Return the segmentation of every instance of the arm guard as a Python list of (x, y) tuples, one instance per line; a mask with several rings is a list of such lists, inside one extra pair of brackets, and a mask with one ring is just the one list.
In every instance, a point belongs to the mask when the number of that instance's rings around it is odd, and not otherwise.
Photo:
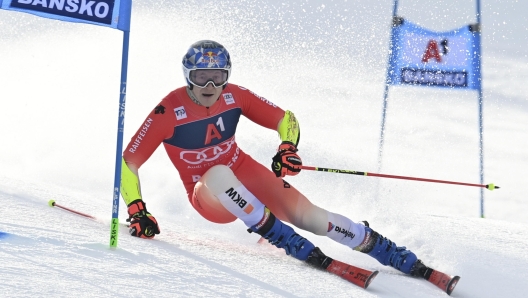
[(295, 116), (291, 111), (286, 111), (284, 116), (278, 127), (278, 132), (282, 141), (284, 142), (288, 142), (292, 143), (296, 148), (298, 144), (300, 137), (300, 128)]
[(140, 200), (142, 199), (139, 180), (138, 176), (131, 171), (124, 159), (122, 159), (121, 176), (121, 182), (120, 186), (121, 194), (127, 206), (132, 202), (139, 199)]

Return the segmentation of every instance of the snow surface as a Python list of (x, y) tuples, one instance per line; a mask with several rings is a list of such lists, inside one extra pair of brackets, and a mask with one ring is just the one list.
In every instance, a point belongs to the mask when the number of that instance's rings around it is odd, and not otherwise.
[[(256, 244), (259, 236), (247, 233), (241, 222), (217, 226), (201, 218), (190, 206), (176, 172), (160, 147), (140, 171), (144, 197), (150, 210), (160, 222), (162, 233), (152, 241), (130, 237), (124, 227), (120, 229), (118, 250), (108, 249), (112, 201), (122, 32), (106, 28), (51, 20), (0, 10), (0, 204), (0, 297), (443, 297), (448, 296), (430, 283), (409, 277), (323, 237), (300, 231), (330, 256), (360, 266), (381, 271), (367, 291), (329, 274), (309, 267), (270, 246)], [(294, 111), (302, 126), (301, 155), (306, 165), (372, 172), (378, 171), (378, 146), (392, 1), (168, 1), (135, 1), (132, 19), (125, 132), (126, 143), (150, 110), (171, 90), (183, 84), (179, 61), (189, 45), (200, 39), (216, 39), (231, 51), (234, 66), (232, 82), (245, 86), (285, 109)], [(528, 289), (528, 201), (525, 196), (528, 137), (528, 1), (492, 0), (482, 1), (485, 183), (494, 183), (502, 188), (492, 192), (485, 190), (485, 219), (480, 218), (480, 188), (306, 171), (288, 179), (318, 205), (358, 220), (368, 220), (372, 227), (401, 245), (407, 246), (432, 267), (462, 277), (452, 297), (524, 297)], [(478, 108), (476, 91), (391, 87), (381, 173), (474, 183), (479, 183)], [(427, 28), (445, 31), (475, 22), (475, 1), (400, 1), (399, 14)], [(236, 136), (241, 147), (260, 162), (268, 164), (278, 143), (277, 134), (242, 119)], [(61, 205), (98, 217), (95, 221), (46, 205), (51, 198)], [(126, 207), (120, 203), (121, 222), (125, 221)]]

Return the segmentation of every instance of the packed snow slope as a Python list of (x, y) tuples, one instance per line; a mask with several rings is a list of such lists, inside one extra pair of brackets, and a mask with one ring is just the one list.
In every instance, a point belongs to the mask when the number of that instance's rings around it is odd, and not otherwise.
[[(240, 221), (221, 226), (203, 220), (189, 205), (178, 175), (161, 147), (140, 170), (144, 199), (160, 224), (162, 233), (151, 241), (130, 237), (124, 227), (120, 229), (118, 250), (109, 250), (109, 239), (117, 128), (122, 32), (101, 27), (56, 21), (0, 10), (0, 203), (3, 211), (0, 220), (0, 297), (438, 297), (446, 294), (425, 281), (409, 277), (323, 237), (299, 231), (334, 258), (381, 272), (366, 291), (328, 273), (315, 270), (270, 246), (257, 244), (258, 235), (248, 233)], [(190, 44), (201, 39), (215, 39), (229, 48), (233, 61), (232, 82), (248, 88), (285, 109), (294, 111), (302, 126), (300, 152), (305, 165), (377, 172), (382, 102), (392, 7), (392, 1), (184, 1), (135, 1), (132, 16), (125, 129), (125, 144), (140, 125), (147, 114), (168, 92), (184, 84), (180, 66), (181, 58)], [(485, 183), (494, 183), (502, 188), (485, 192), (485, 218), (480, 218), (480, 188), (472, 187), (305, 171), (286, 180), (302, 190), (315, 204), (358, 220), (368, 220), (372, 227), (401, 245), (407, 246), (430, 266), (462, 278), (452, 297), (523, 297), (528, 290), (528, 226), (525, 171), (528, 167), (528, 32), (527, 1), (492, 0), (482, 2), (484, 149)], [(391, 87), (380, 173), (474, 183), (479, 183), (478, 105), (476, 92), (412, 87)], [(475, 1), (405, 1), (400, 1), (399, 14), (435, 31), (447, 31), (475, 21)], [(279, 141), (276, 134), (242, 118), (236, 138), (243, 149), (263, 164), (269, 164)], [(50, 200), (98, 218), (93, 220), (46, 205)], [(125, 223), (127, 207), (120, 203), (120, 220)]]

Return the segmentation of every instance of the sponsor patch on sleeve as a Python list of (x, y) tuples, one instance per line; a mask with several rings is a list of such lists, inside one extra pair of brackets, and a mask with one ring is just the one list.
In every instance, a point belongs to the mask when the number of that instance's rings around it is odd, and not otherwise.
[(177, 120), (179, 120), (187, 118), (187, 115), (184, 107), (182, 106), (175, 108), (174, 110)]
[(225, 93), (224, 95), (223, 93), (224, 100), (227, 105), (234, 104), (235, 102), (233, 97), (231, 93)]

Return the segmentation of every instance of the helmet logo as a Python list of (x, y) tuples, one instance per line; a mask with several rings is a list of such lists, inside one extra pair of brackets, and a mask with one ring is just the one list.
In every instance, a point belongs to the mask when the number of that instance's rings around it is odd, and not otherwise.
[(218, 55), (215, 53), (211, 51), (207, 51), (209, 52), (205, 52), (202, 57), (203, 61), (202, 62), (210, 65), (212, 64), (214, 65), (219, 64)]

